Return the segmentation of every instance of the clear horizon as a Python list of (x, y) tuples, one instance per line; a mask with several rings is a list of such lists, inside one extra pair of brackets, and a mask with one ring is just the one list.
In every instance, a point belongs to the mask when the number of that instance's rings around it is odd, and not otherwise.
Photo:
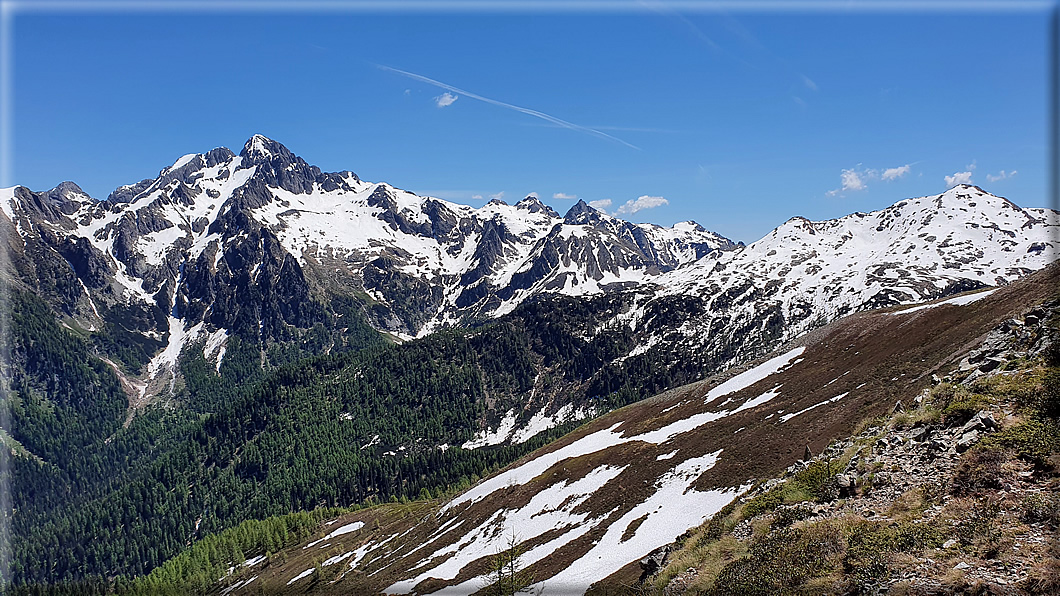
[(252, 134), (264, 134), (324, 171), (353, 170), (360, 178), (477, 207), (495, 196), (513, 204), (531, 192), (563, 214), (578, 198), (628, 220), (666, 225), (690, 219), (735, 241), (753, 242), (794, 215), (816, 220), (882, 208), (905, 198), (937, 194), (960, 182), (972, 183), (1025, 207), (1049, 207), (1049, 4), (1018, 4), (1016, 10), (880, 12), (829, 10), (750, 11), (696, 10), (694, 5), (657, 3), (626, 12), (558, 10), (497, 11), (307, 12), (161, 10), (34, 12), (21, 5), (8, 17), (9, 109), (13, 126), (3, 186), (21, 185), (42, 191), (70, 179), (95, 198), (104, 198), (116, 187), (152, 177), (182, 155), (226, 146), (237, 152)]

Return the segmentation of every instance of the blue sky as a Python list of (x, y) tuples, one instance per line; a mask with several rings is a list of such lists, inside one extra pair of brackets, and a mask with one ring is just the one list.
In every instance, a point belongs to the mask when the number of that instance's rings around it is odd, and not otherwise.
[(636, 221), (670, 224), (690, 218), (734, 240), (753, 241), (795, 214), (817, 220), (877, 209), (907, 197), (940, 193), (952, 182), (968, 180), (1023, 206), (1048, 206), (1049, 4), (1017, 4), (1018, 10), (936, 10), (919, 12), (836, 10), (737, 11), (703, 10), (701, 5), (649, 3), (631, 10), (409, 11), (386, 13), (359, 10), (198, 12), (190, 10), (35, 11), (25, 3), (13, 12), (10, 110), (13, 127), (3, 184), (42, 190), (71, 179), (100, 199), (119, 185), (154, 176), (181, 155), (224, 145), (237, 151), (251, 134), (265, 134), (326, 171), (349, 169), (366, 179), (478, 206), (494, 195), (512, 203), (533, 191), (562, 213), (579, 197)]

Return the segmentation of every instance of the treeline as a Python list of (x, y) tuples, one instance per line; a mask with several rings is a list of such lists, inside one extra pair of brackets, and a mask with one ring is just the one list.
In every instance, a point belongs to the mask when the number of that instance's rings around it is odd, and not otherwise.
[[(66, 464), (68, 473), (42, 454), (43, 464), (21, 458), (15, 462), (17, 512), (14, 525), (13, 580), (24, 587), (76, 580), (90, 588), (95, 578), (144, 575), (204, 537), (231, 530), (247, 520), (396, 499), (410, 499), (468, 487), (483, 476), (573, 429), (577, 422), (554, 428), (524, 443), (465, 450), (458, 447), (487, 422), (492, 425), (511, 408), (521, 413), (530, 395), (603, 412), (703, 372), (674, 368), (674, 355), (652, 352), (611, 364), (633, 348), (634, 337), (628, 326), (605, 323), (628, 304), (628, 297), (605, 296), (589, 299), (545, 296), (521, 305), (512, 314), (474, 329), (447, 331), (396, 346), (373, 340), (352, 323), (356, 337), (328, 355), (295, 358), (326, 344), (327, 329), (301, 335), (307, 351), (262, 346), (257, 339), (231, 335), (219, 372), (193, 348), (182, 357), (183, 386), (172, 402), (147, 408), (123, 429), (124, 398), (111, 371), (88, 354), (83, 343), (43, 352), (40, 371), (27, 375), (39, 388), (44, 409), (54, 387), (43, 384), (47, 373), (66, 380), (65, 362), (83, 362), (98, 375), (83, 381), (101, 391), (99, 416), (86, 399), (76, 402), (71, 419), (84, 426), (81, 450), (42, 450)], [(59, 327), (44, 306), (27, 297), (17, 308), (32, 315), (17, 319), (25, 335), (55, 336), (50, 342), (62, 346), (71, 333)], [(28, 445), (59, 445), (72, 422), (14, 436)]]

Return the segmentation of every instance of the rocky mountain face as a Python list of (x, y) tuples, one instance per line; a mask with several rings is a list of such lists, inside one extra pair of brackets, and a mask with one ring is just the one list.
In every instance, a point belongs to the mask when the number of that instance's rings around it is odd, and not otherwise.
[[(1004, 285), (1055, 260), (1060, 250), (1058, 213), (1044, 209), (1027, 209), (968, 185), (935, 196), (904, 200), (882, 211), (815, 223), (795, 217), (752, 245), (740, 246), (690, 221), (669, 228), (620, 220), (578, 202), (563, 217), (531, 196), (511, 206), (496, 200), (478, 209), (363, 181), (351, 172), (323, 173), (272, 140), (255, 134), (237, 155), (225, 148), (183, 156), (154, 178), (118, 188), (105, 200), (94, 200), (69, 181), (42, 193), (19, 187), (0, 190), (1, 223), (14, 277), (46, 299), (69, 326), (91, 333), (99, 352), (117, 362), (140, 399), (175, 391), (181, 355), (201, 352), (222, 376), (233, 336), (242, 350), (257, 349), (266, 369), (304, 355), (356, 348), (367, 326), (404, 340), (448, 327), (475, 324), (512, 312), (518, 305), (558, 295), (589, 298), (595, 327), (578, 331), (590, 339), (603, 330), (625, 329), (628, 347), (590, 381), (589, 394), (606, 395), (619, 389), (632, 368), (680, 369), (673, 378), (682, 381), (758, 357), (782, 343), (850, 312), (932, 299), (975, 288)], [(565, 404), (551, 403), (544, 409), (527, 403), (500, 404), (482, 434), (504, 442), (536, 416), (553, 418)]]
[[(951, 385), (930, 387), (1007, 370), (1017, 371), (1055, 340), (1060, 269), (1055, 265), (1010, 285), (909, 308), (896, 307), (848, 316), (781, 348), (769, 358), (707, 380), (682, 387), (599, 418), (455, 496), (441, 501), (371, 508), (326, 521), (316, 535), (280, 553), (236, 562), (221, 582), (225, 593), (275, 592), (465, 594), (488, 590), (498, 561), (515, 562), (521, 583), (545, 594), (599, 593), (652, 588), (678, 594), (696, 583), (696, 569), (669, 569), (705, 552), (694, 547), (732, 535), (718, 560), (702, 561), (731, 593), (800, 585), (811, 591), (840, 591), (849, 579), (869, 588), (908, 582), (918, 571), (889, 566), (885, 557), (904, 547), (950, 549), (939, 561), (960, 571), (991, 565), (977, 549), (981, 538), (959, 512), (975, 503), (903, 502), (908, 491), (964, 465), (965, 479), (952, 494), (963, 498), (977, 490), (970, 463), (959, 458), (981, 440), (1021, 421), (1012, 403), (967, 400)], [(1024, 463), (999, 473), (1022, 498), (1042, 489), (1049, 481)], [(844, 526), (819, 526), (817, 533), (789, 526), (800, 519), (824, 520), (854, 513), (863, 521)], [(859, 426), (899, 408), (908, 412), (891, 433), (881, 426)], [(1040, 525), (1017, 538), (1030, 555), (1043, 534)], [(692, 555), (667, 560), (667, 544), (687, 541)], [(942, 514), (955, 518), (952, 538), (938, 534), (952, 527), (928, 525)], [(770, 554), (790, 555), (792, 567), (768, 574), (778, 564)], [(994, 574), (999, 586), (1021, 577), (1007, 568)], [(904, 512), (926, 517), (923, 523), (891, 518)], [(787, 505), (790, 498), (809, 498), (818, 504)], [(785, 493), (784, 483), (793, 478), (801, 484)], [(804, 583), (818, 576), (841, 583)], [(816, 545), (829, 548), (818, 555), (804, 549)], [(925, 396), (932, 397), (933, 413), (926, 409)], [(946, 390), (945, 404), (934, 398)]]
[(263, 346), (299, 338), (316, 325), (341, 329), (346, 311), (335, 300), (348, 302), (377, 329), (403, 338), (510, 310), (526, 298), (542, 292), (585, 294), (638, 285), (713, 251), (733, 248), (735, 244), (690, 222), (668, 228), (614, 219), (579, 202), (563, 217), (531, 196), (511, 206), (496, 200), (479, 209), (414, 195), (385, 184), (365, 183), (351, 172), (323, 173), (275, 142), (259, 135), (251, 138), (237, 156), (225, 148), (182, 157), (154, 178), (118, 188), (105, 200), (92, 199), (71, 182), (38, 194), (21, 187), (2, 190), (0, 199), (9, 233), (6, 237), (16, 274), (46, 297), (60, 313), (89, 332), (108, 332), (136, 356), (126, 361), (132, 373), (148, 362), (148, 379), (168, 371), (185, 345), (204, 340), (217, 359), (229, 334)]

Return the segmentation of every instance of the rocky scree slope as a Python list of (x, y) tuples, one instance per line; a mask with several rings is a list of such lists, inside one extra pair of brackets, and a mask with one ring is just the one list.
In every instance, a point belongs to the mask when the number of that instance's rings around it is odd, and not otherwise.
[[(1059, 297), (1060, 266), (1055, 265), (1005, 287), (960, 296), (922, 306), (853, 314), (780, 349), (772, 357), (715, 378), (685, 386), (610, 413), (522, 459), (464, 493), (440, 503), (416, 505), (416, 515), (390, 515), (386, 506), (330, 519), (313, 539), (237, 570), (223, 580), (229, 593), (249, 593), (255, 589), (289, 592), (473, 593), (488, 587), (490, 564), (512, 534), (520, 544), (519, 563), (542, 593), (565, 594), (629, 588), (643, 576), (640, 560), (706, 521), (763, 479), (775, 477), (810, 451), (816, 453), (854, 433), (862, 421), (891, 412), (898, 401), (911, 405), (943, 369), (956, 365), (998, 325)], [(951, 444), (947, 432), (939, 431), (938, 440)], [(984, 414), (977, 417), (985, 430), (990, 419)]]

